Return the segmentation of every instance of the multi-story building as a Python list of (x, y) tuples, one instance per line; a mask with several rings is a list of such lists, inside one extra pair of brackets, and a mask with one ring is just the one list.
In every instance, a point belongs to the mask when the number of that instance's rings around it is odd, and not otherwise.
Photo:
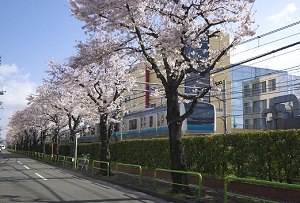
[[(249, 96), (252, 95), (252, 83), (248, 83), (251, 81), (256, 84), (253, 86), (255, 97), (259, 91), (264, 92), (268, 84), (263, 82), (261, 83), (259, 82), (261, 77), (268, 77), (273, 74), (278, 73), (285, 73), (283, 71), (279, 71), (268, 69), (249, 66), (240, 65), (234, 67), (230, 69), (231, 80), (229, 89), (227, 89), (227, 94), (231, 94), (231, 112), (228, 112), (228, 117), (232, 118), (231, 119), (232, 127), (232, 132), (241, 131), (239, 130), (245, 131), (243, 130), (253, 129), (253, 119), (249, 120), (251, 118), (247, 117), (248, 118), (244, 119), (244, 115), (248, 115), (252, 117), (253, 102), (249, 100)], [(259, 104), (256, 102), (254, 105), (263, 107), (265, 104), (264, 98), (261, 98)], [(258, 111), (258, 108), (255, 108), (255, 111)]]
[[(244, 129), (252, 129), (256, 130), (258, 129), (262, 129), (263, 125), (262, 120), (262, 111), (268, 109), (272, 99), (279, 98), (286, 95), (292, 94), (299, 95), (300, 80), (298, 76), (289, 75), (287, 71), (272, 71), (275, 73), (261, 76), (256, 78), (242, 83), (243, 87), (243, 115)], [(268, 121), (272, 120), (272, 114), (266, 114), (265, 118), (267, 122)], [(286, 102), (292, 102), (290, 101), (286, 100)]]
[(262, 129), (262, 123), (261, 114), (262, 110), (268, 108), (268, 101), (272, 98), (278, 96), (278, 85), (276, 81), (280, 78), (280, 74), (273, 74), (268, 76), (264, 76), (247, 82), (243, 82), (243, 105), (244, 113), (243, 117), (244, 123), (244, 129)]

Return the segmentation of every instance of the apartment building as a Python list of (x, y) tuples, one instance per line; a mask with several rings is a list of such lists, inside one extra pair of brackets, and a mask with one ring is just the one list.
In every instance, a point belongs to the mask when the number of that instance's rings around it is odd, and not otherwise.
[[(243, 121), (244, 129), (250, 129), (255, 130), (262, 129), (263, 125), (262, 120), (262, 111), (268, 109), (270, 102), (276, 98), (279, 98), (291, 94), (300, 95), (299, 88), (300, 80), (298, 76), (290, 75), (285, 71), (276, 71), (275, 73), (262, 76), (256, 78), (242, 83), (243, 87)], [(266, 114), (266, 118), (265, 118), (267, 122), (272, 120), (272, 114)]]

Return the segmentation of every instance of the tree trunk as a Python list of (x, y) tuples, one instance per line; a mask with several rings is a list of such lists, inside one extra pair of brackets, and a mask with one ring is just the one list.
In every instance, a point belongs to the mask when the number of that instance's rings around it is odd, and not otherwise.
[(32, 150), (30, 151), (35, 152), (36, 150), (38, 141), (39, 141), (37, 138), (37, 132), (33, 132), (33, 139)]
[(29, 139), (27, 134), (26, 137), (24, 140), (24, 151), (28, 151)]
[(29, 139), (29, 151), (31, 152), (33, 148), (33, 144), (32, 139)]
[(76, 136), (76, 130), (75, 132), (72, 128), (70, 131), (69, 144), (70, 142), (70, 154), (68, 154), (72, 157), (75, 157), (75, 150), (76, 140), (75, 142)]
[[(182, 123), (180, 115), (180, 112), (178, 100), (178, 95), (177, 91), (167, 93), (167, 117), (169, 132), (170, 154), (171, 170), (187, 171), (187, 167), (186, 162), (183, 146), (181, 131)], [(172, 180), (174, 184), (172, 186), (172, 191), (178, 193), (182, 192), (183, 193), (190, 193), (189, 187), (185, 186), (175, 185), (180, 184), (188, 185), (188, 179), (186, 174), (176, 173), (172, 173)]]
[(57, 131), (56, 138), (56, 155), (59, 155), (59, 148), (60, 144), (59, 135)]
[(46, 152), (45, 142), (46, 136), (46, 134), (47, 130), (43, 130), (45, 131), (42, 131), (42, 135), (41, 140), (42, 151), (40, 152), (44, 153)]
[[(110, 139), (109, 132), (109, 126), (107, 123), (107, 121), (108, 115), (104, 114), (106, 115), (102, 115), (100, 119), (100, 133), (101, 147), (100, 156), (99, 156), (101, 161), (109, 162), (110, 164), (110, 154), (109, 143)], [(101, 170), (101, 174), (105, 176), (107, 175), (107, 174), (106, 170)], [(107, 169), (107, 165), (105, 164), (101, 164), (101, 168), (106, 169)]]

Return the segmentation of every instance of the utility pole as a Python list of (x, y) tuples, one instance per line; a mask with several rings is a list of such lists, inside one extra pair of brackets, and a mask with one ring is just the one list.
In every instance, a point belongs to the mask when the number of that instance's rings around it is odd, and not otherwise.
[(223, 113), (224, 129), (224, 134), (228, 133), (227, 132), (227, 109), (226, 94), (226, 80), (223, 80), (223, 92), (222, 90), (223, 94), (223, 99), (222, 97), (223, 103)]
[[(222, 83), (222, 89), (213, 91), (212, 92), (216, 94), (214, 95), (210, 95), (210, 97), (218, 99), (217, 100), (217, 101), (219, 104), (218, 108), (216, 108), (216, 113), (220, 115), (219, 117), (223, 122), (223, 133), (226, 134), (228, 132), (227, 127), (227, 106), (226, 89), (226, 80), (223, 80)], [(222, 114), (223, 112), (223, 116)]]
[[(0, 67), (2, 64), (2, 56), (0, 54)], [(4, 95), (4, 92), (6, 91), (0, 90), (0, 95)], [(0, 102), (0, 106), (2, 103), (3, 102)]]
[[(2, 140), (1, 135), (2, 129), (0, 125), (0, 143), (2, 143)], [(3, 110), (3, 105), (2, 107), (3, 104), (2, 100), (1, 102), (0, 100), (0, 110)], [(2, 57), (0, 54), (0, 67), (2, 64)], [(4, 95), (4, 91), (2, 90), (0, 90), (0, 95)], [(1, 116), (0, 119), (1, 121)]]

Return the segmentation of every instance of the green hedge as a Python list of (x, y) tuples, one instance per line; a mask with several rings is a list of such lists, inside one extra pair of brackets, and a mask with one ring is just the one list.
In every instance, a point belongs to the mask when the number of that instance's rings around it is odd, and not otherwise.
[(263, 131), (251, 133), (232, 134), (207, 136), (203, 137), (185, 137), (184, 139), (186, 157), (189, 170), (198, 171), (213, 177), (223, 177), (230, 174), (240, 177), (251, 177), (264, 180), (284, 182), (288, 182), (290, 183), (300, 178), (300, 130), (287, 130), (285, 131)]
[[(235, 175), (239, 177), (250, 177), (265, 180), (285, 182), (292, 182), (300, 179), (300, 130), (287, 130), (285, 131), (263, 131), (247, 133), (240, 133), (221, 135), (197, 136), (187, 136), (183, 137), (184, 149), (188, 166), (188, 170), (202, 173), (207, 176), (223, 178), (227, 175)], [(167, 138), (161, 138), (159, 139), (131, 140), (110, 143), (111, 157), (112, 162), (117, 162), (134, 164), (138, 164), (148, 168), (170, 168), (169, 153), (169, 142)], [(100, 150), (100, 143), (92, 143), (90, 144), (80, 144), (78, 147), (78, 154), (86, 153), (90, 153), (92, 159), (99, 160)], [(65, 151), (67, 146), (61, 146), (60, 151)]]
[(160, 139), (155, 139), (133, 140), (129, 140), (118, 142), (113, 143), (110, 145), (111, 153), (111, 159), (113, 162), (117, 162), (135, 164), (141, 165), (145, 167), (152, 168), (170, 168), (169, 153), (169, 144), (168, 139), (164, 138), (158, 138)]

